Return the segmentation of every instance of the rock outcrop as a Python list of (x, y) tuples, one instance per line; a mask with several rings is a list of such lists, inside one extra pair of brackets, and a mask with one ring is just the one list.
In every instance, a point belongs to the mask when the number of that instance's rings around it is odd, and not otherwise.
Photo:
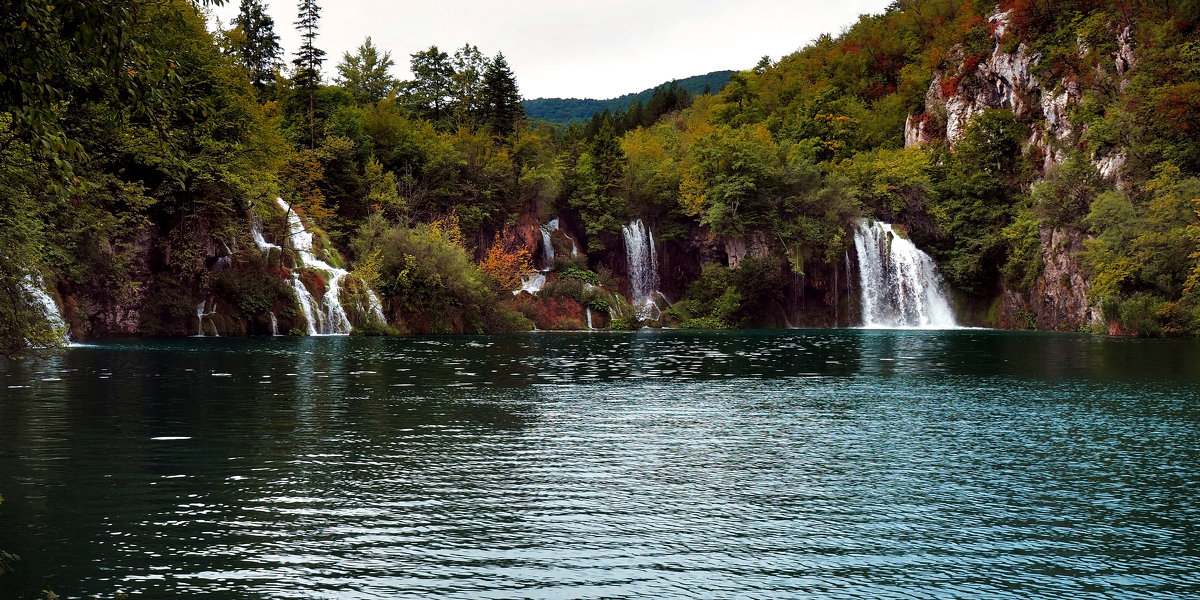
[[(904, 135), (906, 147), (944, 139), (951, 147), (961, 139), (970, 121), (987, 109), (1009, 109), (1033, 130), (1025, 148), (1029, 156), (1037, 158), (1043, 174), (1064, 161), (1088, 131), (1086, 125), (1077, 126), (1070, 119), (1071, 108), (1083, 97), (1079, 82), (1070, 77), (1049, 81), (1038, 67), (1042, 57), (1022, 42), (1013, 47), (1010, 40), (1005, 40), (1010, 13), (998, 11), (988, 18), (994, 46), (990, 56), (968, 56), (959, 48), (955, 69), (935, 73), (926, 95), (925, 112), (907, 118)], [(1077, 256), (1083, 249), (1084, 233), (1043, 227), (1040, 232), (1044, 270), (1033, 291), (1003, 289), (997, 325), (1008, 328), (1035, 328), (1045, 330), (1074, 330), (1099, 319), (1099, 311), (1087, 298), (1088, 283), (1081, 270)], [(1132, 33), (1127, 26), (1116, 33), (1116, 50), (1097, 66), (1096, 76), (1109, 78), (1118, 89), (1125, 89), (1130, 68), (1136, 63)], [(1102, 178), (1119, 188), (1126, 187), (1121, 175), (1128, 155), (1119, 148), (1089, 157)], [(1082, 40), (1076, 41), (1081, 57), (1095, 51)]]
[(1033, 289), (1027, 293), (1009, 289), (1004, 289), (998, 317), (1000, 327), (1014, 329), (1034, 328), (1049, 331), (1075, 331), (1100, 319), (1099, 308), (1089, 302), (1087, 295), (1090, 285), (1082, 273), (1077, 256), (1084, 248), (1085, 235), (1076, 231), (1070, 231), (1043, 226), (1039, 230), (1042, 246), (1041, 258), (1045, 266)]

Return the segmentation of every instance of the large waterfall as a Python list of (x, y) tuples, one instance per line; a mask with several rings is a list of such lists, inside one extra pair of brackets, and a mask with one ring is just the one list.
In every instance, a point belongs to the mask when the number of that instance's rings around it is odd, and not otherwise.
[(640, 219), (630, 223), (622, 228), (624, 238), (631, 291), (631, 303), (637, 309), (639, 318), (644, 319), (656, 318), (658, 310), (655, 301), (659, 280), (657, 256), (652, 233)]
[(863, 222), (855, 229), (854, 242), (859, 264), (859, 276), (863, 321), (865, 328), (900, 328), (941, 329), (957, 327), (951, 308), (942, 288), (941, 279), (931, 258), (919, 249), (909, 240), (897, 234), (890, 224), (879, 222), (869, 223)]
[[(295, 270), (292, 275), (292, 284), (302, 311), (306, 319), (308, 335), (345, 335), (350, 333), (352, 327), (340, 298), (340, 285), (349, 272), (331, 265), (313, 255), (313, 235), (305, 227), (301, 219), (284, 199), (280, 198), (276, 200), (287, 216), (289, 240), (292, 247), (297, 253), (302, 266), (324, 272), (327, 290), (319, 302), (309, 291)], [(371, 314), (382, 321), (383, 315), (379, 299), (372, 290), (366, 290)], [(262, 244), (255, 238), (260, 249), (270, 250)]]

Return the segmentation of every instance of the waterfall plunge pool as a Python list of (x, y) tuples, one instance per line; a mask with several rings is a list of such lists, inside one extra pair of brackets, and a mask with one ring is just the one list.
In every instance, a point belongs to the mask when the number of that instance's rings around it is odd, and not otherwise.
[(0, 363), (0, 549), (22, 556), (0, 580), (0, 598), (36, 598), (46, 588), (66, 597), (110, 597), (117, 591), (150, 598), (848, 597), (1179, 598), (1200, 596), (1200, 406), (1200, 342), (990, 331), (799, 330), (740, 332), (647, 331), (625, 334), (412, 338), (204, 338), (91, 344), (45, 360)]

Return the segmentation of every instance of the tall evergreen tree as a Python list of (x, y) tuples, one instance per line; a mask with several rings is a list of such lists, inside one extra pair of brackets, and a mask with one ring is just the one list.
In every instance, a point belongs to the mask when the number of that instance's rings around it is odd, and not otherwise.
[(320, 13), (320, 8), (315, 0), (300, 0), (298, 19), (295, 24), (303, 40), (299, 52), (293, 62), (297, 69), (294, 79), (295, 86), (307, 93), (309, 102), (310, 146), (315, 148), (315, 91), (320, 82), (320, 67), (324, 60), (325, 52), (314, 45)]
[(348, 52), (344, 53), (342, 61), (337, 67), (340, 76), (337, 82), (350, 92), (359, 104), (372, 104), (388, 96), (396, 87), (398, 82), (389, 72), (394, 65), (389, 52), (380, 53), (368, 36), (353, 56)]
[(435, 45), (426, 50), (411, 54), (411, 68), (415, 79), (407, 85), (407, 94), (415, 109), (431, 120), (438, 121), (443, 117), (443, 113), (449, 102), (454, 71), (448, 54), (439, 50)]
[(489, 63), (484, 76), (482, 109), (484, 121), (496, 138), (503, 139), (514, 130), (519, 122), (524, 116), (524, 112), (514, 75), (501, 52), (497, 54)]
[(238, 16), (234, 19), (234, 24), (242, 29), (243, 38), (238, 53), (243, 63), (249, 70), (251, 81), (257, 89), (262, 90), (267, 82), (274, 78), (274, 70), (280, 63), (282, 52), (279, 42), (279, 37), (274, 31), (274, 21), (265, 11), (260, 0), (242, 0)]

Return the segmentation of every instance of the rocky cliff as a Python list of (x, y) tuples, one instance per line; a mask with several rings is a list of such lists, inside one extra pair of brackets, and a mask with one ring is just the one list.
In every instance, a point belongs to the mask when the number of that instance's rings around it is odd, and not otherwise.
[[(997, 12), (988, 17), (993, 51), (985, 56), (969, 55), (962, 47), (955, 49), (953, 68), (935, 72), (925, 98), (925, 110), (908, 118), (905, 124), (905, 146), (911, 146), (944, 140), (952, 147), (962, 137), (970, 121), (987, 109), (1008, 109), (1030, 127), (1031, 134), (1025, 145), (1025, 152), (1043, 176), (1065, 160), (1069, 151), (1080, 146), (1088, 127), (1072, 124), (1071, 111), (1082, 99), (1081, 85), (1072, 77), (1054, 79), (1049, 69), (1038, 69), (1043, 57), (1022, 42), (1015, 44), (1005, 36), (1010, 25), (1008, 12)], [(1032, 290), (1018, 290), (1004, 285), (996, 325), (1008, 328), (1035, 328), (1043, 330), (1075, 330), (1099, 318), (1099, 311), (1085, 296), (1089, 285), (1075, 256), (1082, 250), (1085, 232), (1043, 226), (1040, 231), (1044, 269)], [(1128, 83), (1126, 76), (1135, 61), (1131, 31), (1127, 26), (1115, 33), (1115, 51), (1098, 61), (1094, 76), (1121, 90)], [(1121, 172), (1128, 156), (1119, 148), (1090, 156), (1101, 177), (1118, 188), (1126, 187)], [(1082, 57), (1098, 51), (1079, 39), (1075, 48)]]

